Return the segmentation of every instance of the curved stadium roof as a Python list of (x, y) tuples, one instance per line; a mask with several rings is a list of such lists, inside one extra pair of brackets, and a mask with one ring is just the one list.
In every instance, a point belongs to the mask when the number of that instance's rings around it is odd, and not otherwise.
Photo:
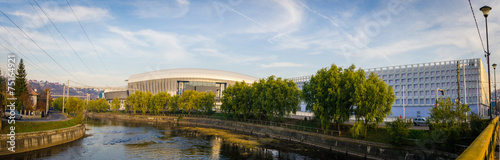
[(150, 72), (141, 73), (129, 76), (128, 83), (144, 81), (157, 79), (178, 78), (200, 78), (215, 79), (235, 81), (244, 81), (247, 83), (252, 83), (259, 78), (238, 73), (226, 71), (207, 69), (195, 69), (185, 68), (183, 69), (171, 69), (161, 70)]

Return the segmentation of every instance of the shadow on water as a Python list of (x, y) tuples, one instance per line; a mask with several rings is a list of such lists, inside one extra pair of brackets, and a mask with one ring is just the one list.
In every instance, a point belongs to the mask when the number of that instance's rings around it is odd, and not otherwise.
[(0, 159), (68, 159), (74, 160), (79, 159), (257, 159), (255, 160), (275, 159), (363, 159), (358, 157), (345, 156), (345, 154), (332, 152), (331, 151), (294, 142), (279, 140), (270, 141), (255, 148), (247, 148), (241, 145), (228, 142), (217, 136), (207, 136), (194, 131), (182, 130), (175, 125), (168, 123), (140, 123), (114, 120), (88, 119), (85, 122), (88, 129), (87, 136), (76, 141), (44, 149), (18, 154), (0, 157)]

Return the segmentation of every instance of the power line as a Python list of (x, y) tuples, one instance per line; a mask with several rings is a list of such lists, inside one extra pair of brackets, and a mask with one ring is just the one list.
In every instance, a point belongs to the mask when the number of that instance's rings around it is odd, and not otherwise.
[(480, 39), (482, 46), (484, 52), (486, 53), (486, 51), (484, 45), (479, 29), (477, 21), (472, 7), (471, 2), (472, 1), (468, 0), (470, 8), (471, 8), (472, 13), (475, 23), (478, 33), (478, 35)]
[(77, 78), (67, 70), (51, 56), (37, 43), (25, 32), (9, 17), (0, 9), (0, 12), (11, 22), (26, 36), (41, 50), (51, 59), (60, 67), (65, 71), (71, 76), (77, 80), (80, 80)]
[[(67, 4), (71, 10), (73, 14), (78, 22), (81, 28), (86, 36), (87, 39), (91, 45), (94, 51), (101, 63), (107, 72), (109, 76), (110, 75), (111, 75), (108, 69), (97, 52), (87, 33), (83, 26), (79, 20), (79, 19), (75, 13), (73, 9), (68, 1), (69, 0), (66, 0)], [(116, 80), (112, 77), (111, 77), (114, 82)]]
[[(76, 71), (76, 68), (71, 64), (69, 59), (63, 51), (63, 49), (62, 49), (57, 41), (47, 26), (48, 25), (43, 25), (51, 36), (51, 37), (54, 41), (61, 52), (64, 56), (66, 60), (67, 60), (69, 64), (73, 69), (74, 70)], [(30, 4), (34, 10), (38, 17), (42, 23), (42, 24), (46, 24), (45, 23), (40, 15), (36, 9), (31, 1), (29, 1)]]
[(82, 59), (76, 52), (74, 49), (67, 40), (64, 36), (56, 26), (40, 5), (35, 1), (34, 1), (41, 10), (51, 23), (57, 31), (68, 45), (71, 49), (73, 52), (78, 58), (86, 67), (94, 76), (97, 80), (98, 80), (103, 84), (105, 85), (96, 75), (90, 68)]

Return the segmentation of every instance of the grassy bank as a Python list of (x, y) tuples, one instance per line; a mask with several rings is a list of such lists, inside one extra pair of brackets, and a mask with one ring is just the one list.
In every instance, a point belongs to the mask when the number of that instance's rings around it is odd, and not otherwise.
[(2, 121), (2, 128), (0, 134), (8, 134), (10, 131), (10, 126), (14, 126), (15, 128), (15, 133), (35, 132), (40, 131), (52, 130), (57, 129), (71, 127), (82, 123), (82, 119), (81, 116), (76, 117), (78, 118), (74, 118), (70, 120), (62, 121), (42, 122), (22, 122), (16, 121), (15, 124), (10, 124), (9, 125), (7, 121)]
[(226, 141), (237, 144), (243, 145), (247, 148), (253, 148), (258, 146), (261, 144), (265, 143), (269, 143), (274, 140), (273, 139), (265, 138), (259, 138), (246, 135), (238, 134), (225, 130), (209, 128), (193, 127), (183, 127), (180, 129), (186, 130), (195, 131), (200, 133), (204, 135), (215, 136), (221, 137), (222, 138)]

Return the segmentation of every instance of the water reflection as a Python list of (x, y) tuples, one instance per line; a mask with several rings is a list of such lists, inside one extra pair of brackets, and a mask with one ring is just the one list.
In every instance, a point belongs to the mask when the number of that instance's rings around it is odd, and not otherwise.
[(88, 119), (86, 122), (88, 130), (87, 132), (88, 136), (76, 141), (70, 143), (31, 152), (8, 156), (0, 157), (0, 159), (64, 159), (68, 160), (85, 159), (260, 159), (352, 159), (356, 157), (343, 157), (343, 154), (337, 155), (332, 152), (285, 141), (274, 141), (257, 148), (246, 148), (240, 145), (230, 143), (217, 136), (205, 136), (196, 132), (181, 130), (176, 126), (168, 123), (160, 124), (154, 124), (136, 123), (120, 121)]

